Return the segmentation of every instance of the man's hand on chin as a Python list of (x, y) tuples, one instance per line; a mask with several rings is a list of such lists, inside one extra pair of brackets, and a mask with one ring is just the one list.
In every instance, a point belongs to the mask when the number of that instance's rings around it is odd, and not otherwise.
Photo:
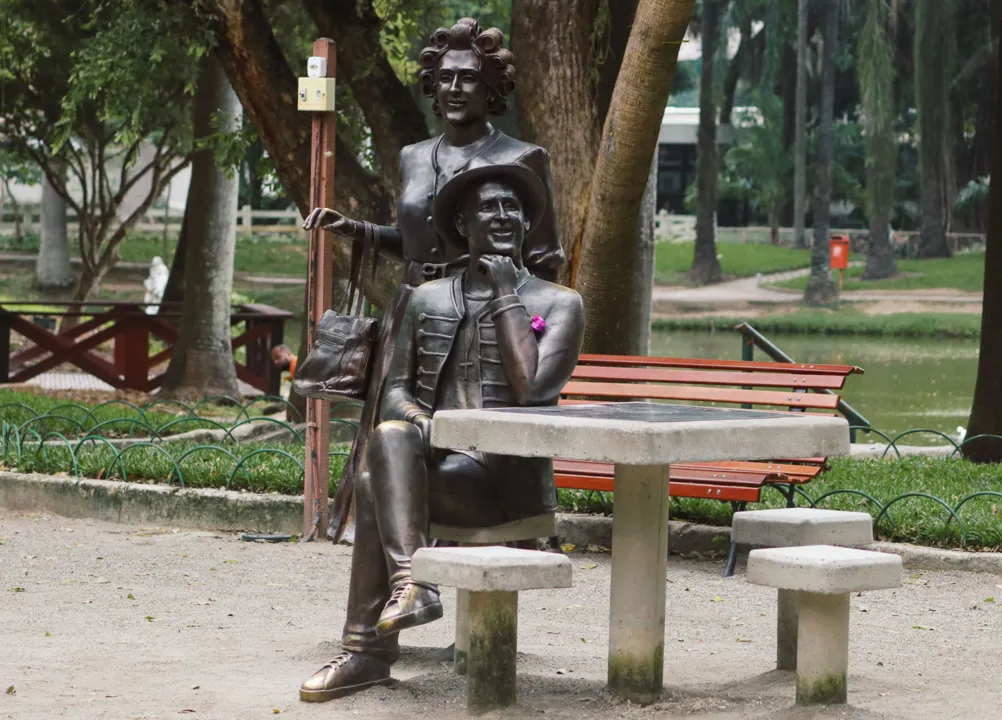
[(496, 297), (501, 297), (506, 295), (515, 294), (515, 287), (517, 280), (517, 270), (511, 257), (503, 255), (485, 255), (479, 259), (479, 269), (488, 276)]

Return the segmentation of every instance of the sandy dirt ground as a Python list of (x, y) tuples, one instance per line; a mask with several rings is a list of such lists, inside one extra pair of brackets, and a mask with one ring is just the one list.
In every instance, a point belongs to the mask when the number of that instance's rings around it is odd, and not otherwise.
[[(236, 536), (109, 524), (0, 510), (0, 719), (95, 718), (125, 720), (180, 718), (247, 719), (279, 716), (294, 718), (465, 718), (465, 684), (440, 657), (453, 635), (454, 592), (445, 589), (446, 619), (404, 634), (405, 654), (393, 671), (399, 682), (332, 703), (309, 705), (298, 702), (297, 685), (335, 652), (343, 618), (351, 550), (326, 544), (261, 544), (241, 542)], [(849, 707), (807, 710), (793, 707), (793, 674), (772, 671), (775, 649), (775, 590), (749, 585), (741, 575), (723, 581), (720, 563), (671, 559), (666, 583), (665, 700), (645, 709), (611, 699), (604, 690), (610, 563), (609, 555), (572, 554), (576, 586), (569, 590), (524, 592), (519, 601), (519, 707), (487, 717), (524, 718), (793, 718), (908, 719), (999, 718), (1002, 705), (1002, 579), (996, 576), (937, 572), (909, 573), (902, 589), (853, 597)]]

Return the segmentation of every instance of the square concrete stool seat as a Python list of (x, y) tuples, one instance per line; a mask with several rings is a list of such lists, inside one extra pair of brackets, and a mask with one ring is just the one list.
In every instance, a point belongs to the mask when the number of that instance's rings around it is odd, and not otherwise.
[[(554, 513), (545, 513), (498, 525), (472, 528), (451, 526), (430, 523), (430, 536), (437, 539), (451, 541), (466, 545), (501, 545), (505, 543), (553, 538), (557, 535), (556, 524), (556, 517)], [(466, 674), (469, 642), (467, 611), (468, 603), (468, 591), (460, 589), (457, 593), (456, 618), (456, 631), (453, 656), (455, 672), (462, 675)]]
[(747, 582), (795, 592), (798, 609), (798, 632), (796, 701), (801, 705), (845, 703), (848, 656), (850, 593), (899, 587), (902, 580), (902, 564), (900, 556), (849, 548), (817, 545), (753, 550), (749, 556)]
[[(864, 512), (850, 512), (808, 508), (787, 508), (738, 512), (733, 515), (731, 537), (732, 546), (726, 576), (731, 574), (738, 546), (779, 547), (818, 545), (863, 546), (873, 543), (872, 516)], [(797, 667), (797, 615), (796, 592), (780, 589), (778, 593), (777, 622), (777, 669), (792, 670)]]
[(470, 710), (477, 712), (513, 705), (516, 701), (516, 667), (518, 591), (533, 589), (564, 588), (572, 587), (572, 565), (567, 557), (552, 553), (495, 546), (491, 547), (425, 548), (416, 551), (412, 560), (412, 575), (417, 581), (434, 583), (468, 591), (468, 624), (469, 640), (467, 664), (467, 705)]
[(786, 508), (778, 509), (737, 512), (733, 516), (731, 541), (736, 544), (764, 547), (784, 547), (814, 545), (858, 546), (871, 544), (873, 540), (873, 519), (869, 513), (840, 511), (811, 508)]

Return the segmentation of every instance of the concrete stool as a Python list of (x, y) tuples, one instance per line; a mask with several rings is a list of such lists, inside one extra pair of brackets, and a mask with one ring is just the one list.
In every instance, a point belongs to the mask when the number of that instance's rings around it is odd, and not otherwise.
[[(733, 515), (731, 537), (732, 549), (728, 564), (732, 572), (737, 546), (742, 545), (765, 547), (785, 547), (817, 545), (859, 546), (873, 543), (872, 517), (866, 512), (849, 512), (807, 508), (789, 508), (738, 512)], [(780, 589), (778, 593), (777, 620), (777, 670), (794, 670), (797, 666), (798, 628), (796, 592)]]
[[(462, 545), (502, 545), (506, 543), (551, 538), (557, 535), (555, 513), (546, 513), (494, 526), (481, 528), (468, 528), (449, 526), (431, 523), (430, 536), (434, 538), (456, 542)], [(468, 591), (460, 589), (457, 593), (456, 626), (455, 644), (453, 658), (455, 671), (460, 675), (466, 674), (469, 643), (468, 622)]]
[(811, 546), (752, 550), (749, 557), (747, 580), (752, 583), (796, 592), (798, 608), (798, 630), (796, 703), (802, 705), (846, 703), (847, 698), (846, 680), (848, 665), (849, 617), (850, 593), (899, 587), (902, 581), (902, 564), (900, 556), (856, 549), (816, 545)]
[(518, 590), (572, 587), (572, 567), (568, 557), (551, 553), (494, 546), (490, 547), (424, 548), (417, 551), (412, 560), (412, 574), (415, 580), (443, 585), (469, 591), (468, 606), (467, 706), (470, 711), (480, 712), (512, 705), (516, 702), (516, 666)]

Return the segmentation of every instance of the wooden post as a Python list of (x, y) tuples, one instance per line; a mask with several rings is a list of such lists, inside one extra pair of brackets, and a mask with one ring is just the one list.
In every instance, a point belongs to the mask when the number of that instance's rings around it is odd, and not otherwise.
[[(307, 399), (306, 404), (304, 507), (304, 539), (326, 537), (329, 514), (328, 501), (330, 425), (329, 407), (326, 401)], [(311, 185), (311, 208), (334, 206), (334, 189), (336, 117), (334, 112), (312, 112)], [(315, 329), (324, 312), (332, 307), (332, 245), (321, 226), (310, 232), (309, 251), (307, 348), (313, 346)], [(313, 55), (327, 60), (327, 77), (336, 77), (336, 45), (331, 39), (321, 38), (313, 44)]]
[(0, 384), (7, 382), (10, 374), (10, 339), (11, 323), (10, 314), (6, 311), (0, 309)]
[(241, 221), (242, 225), (241, 229), (242, 233), (249, 236), (252, 232), (252, 208), (248, 203), (241, 207)]

